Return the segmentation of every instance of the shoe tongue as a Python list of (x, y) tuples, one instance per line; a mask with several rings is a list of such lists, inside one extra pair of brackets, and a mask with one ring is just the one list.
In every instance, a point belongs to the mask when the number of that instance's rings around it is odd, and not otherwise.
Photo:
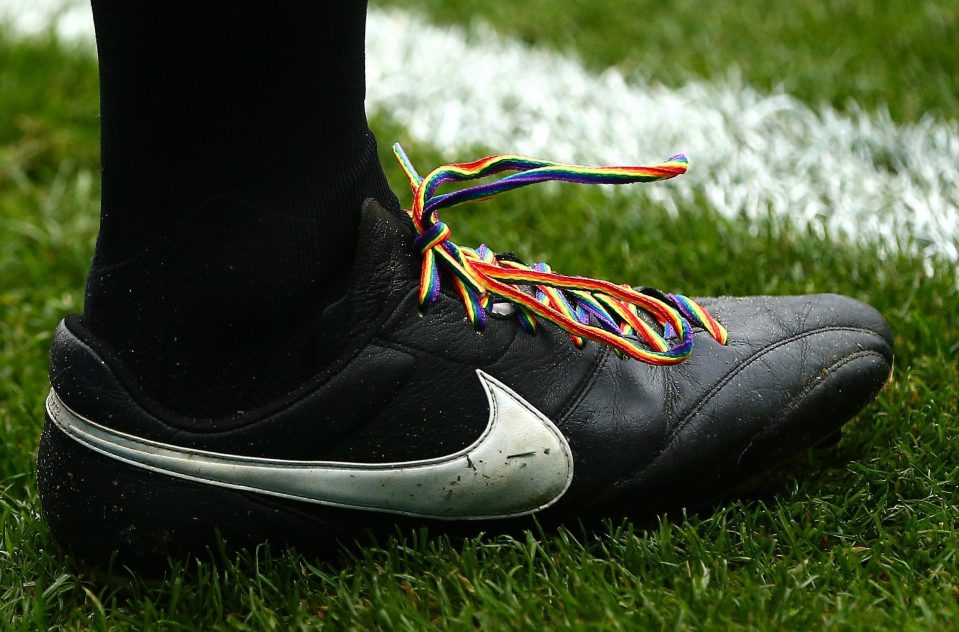
[(419, 274), (417, 260), (410, 247), (414, 236), (412, 224), (408, 219), (386, 209), (374, 199), (367, 199), (362, 207), (355, 252), (351, 270), (340, 272), (349, 274), (346, 296), (331, 307), (336, 311), (348, 310), (353, 311), (376, 312), (381, 305), (394, 302), (395, 294), (408, 292), (412, 282), (418, 281)]
[(370, 198), (363, 203), (357, 237), (357, 242), (350, 285), (351, 289), (357, 284), (367, 284), (395, 278), (398, 273), (405, 279), (410, 272), (414, 278), (418, 276), (410, 246), (415, 236), (411, 220), (407, 217), (388, 210), (374, 199)]
[(322, 359), (331, 359), (345, 353), (348, 349), (361, 347), (403, 299), (415, 288), (419, 278), (418, 261), (410, 247), (414, 234), (411, 222), (384, 208), (375, 200), (367, 199), (362, 208), (354, 257), (350, 269), (345, 266), (339, 273), (349, 275), (346, 294), (323, 310), (318, 327), (320, 334), (317, 351)]
[(383, 297), (402, 287), (406, 292), (411, 281), (419, 281), (419, 261), (411, 247), (415, 234), (411, 220), (385, 208), (373, 198), (366, 200), (362, 207), (352, 271), (348, 287), (348, 295), (368, 295), (372, 292), (379, 292)]

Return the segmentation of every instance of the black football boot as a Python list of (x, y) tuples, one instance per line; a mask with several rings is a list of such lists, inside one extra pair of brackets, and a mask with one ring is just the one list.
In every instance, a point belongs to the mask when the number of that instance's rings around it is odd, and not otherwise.
[[(137, 565), (199, 551), (218, 534), (240, 547), (265, 541), (311, 548), (354, 537), (362, 530), (413, 524), (465, 531), (528, 525), (533, 516), (545, 522), (620, 516), (645, 516), (674, 508), (702, 506), (830, 436), (875, 397), (889, 376), (893, 360), (891, 332), (879, 312), (863, 303), (838, 295), (689, 299), (652, 290), (597, 286), (487, 252), (448, 246), (448, 233), (428, 208), (418, 221), (398, 217), (370, 201), (364, 208), (348, 293), (323, 312), (316, 352), (325, 368), (299, 390), (261, 409), (215, 420), (180, 416), (139, 388), (136, 379), (74, 314), (58, 326), (51, 350), (51, 385), (37, 471), (43, 513), (55, 538), (81, 558), (100, 563), (118, 551), (123, 562)], [(469, 283), (458, 282), (445, 257), (476, 272), (487, 291), (469, 308)], [(615, 326), (623, 340), (606, 341)]]

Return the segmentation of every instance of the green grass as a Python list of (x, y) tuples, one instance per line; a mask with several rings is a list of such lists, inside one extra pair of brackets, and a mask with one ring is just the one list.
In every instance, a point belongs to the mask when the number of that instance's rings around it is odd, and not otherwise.
[[(811, 453), (771, 477), (759, 493), (691, 516), (662, 517), (646, 525), (614, 524), (587, 534), (574, 528), (517, 537), (487, 536), (456, 543), (436, 534), (408, 532), (348, 550), (335, 563), (264, 549), (236, 557), (216, 555), (191, 576), (174, 564), (167, 580), (154, 584), (122, 574), (112, 583), (98, 582), (58, 554), (40, 517), (32, 471), (46, 387), (46, 354), (53, 328), (62, 314), (81, 309), (84, 275), (95, 237), (98, 194), (96, 71), (93, 60), (47, 42), (13, 44), (0, 36), (0, 487), (0, 624), (14, 629), (127, 627), (133, 629), (290, 628), (526, 628), (576, 627), (697, 629), (710, 628), (956, 629), (959, 625), (959, 367), (959, 307), (955, 267), (900, 256), (883, 259), (872, 249), (823, 239), (772, 220), (751, 226), (707, 214), (692, 204), (675, 216), (654, 205), (626, 212), (636, 202), (580, 188), (562, 188), (562, 216), (557, 215), (557, 197), (541, 191), (521, 191), (492, 203), (451, 211), (448, 218), (462, 243), (487, 242), (568, 271), (683, 290), (691, 294), (838, 291), (865, 299), (885, 312), (897, 335), (896, 377), (832, 450)], [(945, 113), (953, 97), (942, 94), (933, 68), (928, 82), (917, 81), (915, 96), (892, 101), (907, 88), (902, 75), (885, 76), (881, 67), (866, 73), (868, 82), (894, 82), (889, 102), (902, 113), (916, 103)], [(617, 37), (618, 19), (607, 19), (608, 60), (659, 52), (651, 41), (624, 50)], [(822, 94), (855, 94), (856, 77), (824, 76)], [(381, 119), (373, 122), (380, 139), (405, 138), (397, 123)], [(773, 52), (785, 74), (810, 75), (812, 68)], [(406, 147), (423, 167), (444, 159), (425, 147)], [(509, 16), (518, 23), (534, 22), (532, 10), (511, 5)], [(803, 60), (823, 43), (796, 40)], [(785, 3), (773, 3), (783, 22), (792, 13)], [(405, 191), (399, 172), (389, 167), (397, 191)], [(619, 5), (607, 3), (607, 14), (616, 17)], [(871, 35), (855, 46), (868, 48)]]
[(844, 109), (853, 100), (868, 108), (887, 107), (897, 120), (915, 120), (926, 114), (954, 120), (959, 109), (959, 59), (953, 43), (959, 40), (959, 4), (953, 0), (886, 0), (878, 3), (859, 0), (723, 0), (707, 3), (697, 0), (626, 0), (598, 3), (594, 0), (527, 0), (521, 4), (470, 0), (380, 0), (377, 4), (420, 8), (440, 22), (459, 24), (481, 18), (506, 34), (563, 51), (575, 51), (595, 70), (611, 66), (676, 87), (691, 77), (708, 78), (725, 77), (735, 66), (748, 84), (767, 90), (778, 87), (814, 106), (827, 102)]

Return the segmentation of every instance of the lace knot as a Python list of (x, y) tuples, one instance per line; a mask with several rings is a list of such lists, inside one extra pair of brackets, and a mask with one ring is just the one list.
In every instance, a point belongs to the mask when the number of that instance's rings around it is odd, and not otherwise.
[(429, 250), (449, 240), (450, 234), (450, 228), (443, 221), (437, 221), (427, 228), (425, 232), (421, 233), (414, 239), (413, 246), (420, 254), (424, 254)]

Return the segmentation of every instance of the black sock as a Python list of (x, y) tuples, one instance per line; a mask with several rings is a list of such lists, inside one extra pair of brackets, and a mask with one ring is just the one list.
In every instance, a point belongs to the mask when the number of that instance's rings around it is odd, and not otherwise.
[(316, 371), (310, 324), (319, 309), (342, 293), (351, 262), (359, 211), (364, 198), (373, 197), (389, 208), (399, 209), (377, 161), (376, 145), (365, 118), (365, 2), (285, 2), (261, 3), (93, 0), (101, 78), (103, 188), (100, 235), (87, 286), (84, 319), (90, 330), (113, 346), (149, 395), (178, 412), (198, 416), (217, 416), (255, 407), (291, 391)]

